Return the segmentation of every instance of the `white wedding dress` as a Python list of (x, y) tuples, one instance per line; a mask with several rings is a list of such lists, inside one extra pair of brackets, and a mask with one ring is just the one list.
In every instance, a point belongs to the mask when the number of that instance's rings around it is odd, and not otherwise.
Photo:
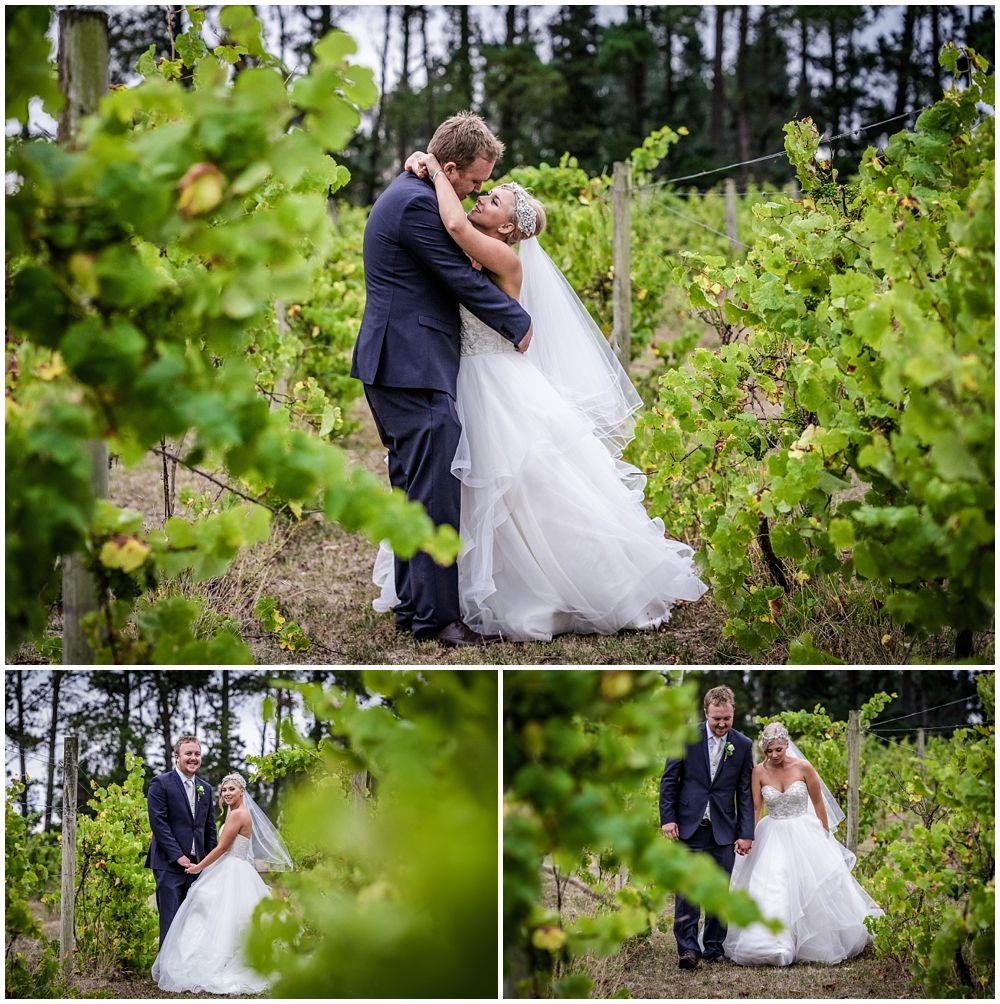
[(797, 961), (839, 963), (862, 952), (871, 939), (863, 921), (868, 916), (882, 916), (882, 911), (851, 875), (855, 856), (824, 830), (813, 810), (805, 781), (795, 780), (784, 793), (769, 785), (762, 785), (761, 794), (769, 813), (757, 825), (750, 854), (736, 857), (730, 889), (744, 889), (752, 896), (766, 917), (781, 919), (785, 928), (776, 935), (758, 923), (742, 929), (730, 925), (724, 945), (724, 954), (739, 965), (788, 965)]
[[(461, 353), (456, 406), (463, 430), (451, 472), (461, 480), (461, 553), (457, 561), (462, 618), (474, 631), (513, 640), (548, 640), (562, 632), (612, 634), (626, 628), (653, 628), (667, 621), (675, 600), (697, 600), (708, 588), (699, 580), (689, 545), (666, 538), (661, 520), (649, 518), (642, 504), (642, 474), (620, 460), (620, 446), (600, 421), (562, 393), (542, 368), (534, 340), (524, 354), (462, 306), (461, 311)], [(372, 577), (381, 590), (374, 609), (385, 612), (396, 604), (391, 550), (383, 544)], [(601, 381), (600, 394), (620, 392), (594, 370), (593, 380)], [(533, 310), (536, 340), (547, 337)]]
[(173, 920), (152, 968), (152, 977), (161, 990), (173, 992), (189, 991), (216, 994), (257, 994), (267, 989), (268, 981), (248, 966), (243, 957), (243, 939), (256, 905), (271, 893), (252, 864), (251, 838), (237, 835), (228, 852), (206, 867), (193, 884)]

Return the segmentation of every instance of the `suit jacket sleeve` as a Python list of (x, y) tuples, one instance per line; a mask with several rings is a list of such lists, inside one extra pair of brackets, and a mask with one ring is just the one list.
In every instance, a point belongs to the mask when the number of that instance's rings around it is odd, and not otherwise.
[(677, 823), (677, 798), (682, 778), (683, 766), (683, 760), (671, 759), (667, 758), (660, 784), (660, 827), (667, 823)]
[(740, 773), (736, 794), (737, 800), (737, 839), (753, 840), (754, 836), (754, 809), (751, 788), (751, 779), (753, 766), (752, 757), (752, 747), (748, 746), (745, 751)]
[(217, 827), (213, 801), (212, 800), (212, 787), (206, 784), (205, 786), (208, 805), (208, 813), (205, 825), (204, 845), (206, 854), (210, 852), (217, 844)]
[(147, 796), (148, 814), (150, 825), (158, 846), (171, 861), (175, 862), (186, 853), (176, 839), (168, 821), (167, 804), (167, 792), (166, 787), (158, 777), (151, 782)]
[(468, 259), (446, 231), (440, 219), (436, 202), (428, 191), (428, 197), (412, 199), (405, 208), (399, 234), (400, 244), (463, 305), (506, 339), (517, 345), (531, 324), (531, 318), (517, 301), (506, 295), (481, 272), (470, 267)]

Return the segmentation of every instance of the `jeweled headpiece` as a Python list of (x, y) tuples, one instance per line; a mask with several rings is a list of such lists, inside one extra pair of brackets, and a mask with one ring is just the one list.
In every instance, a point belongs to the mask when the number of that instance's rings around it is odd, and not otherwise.
[(225, 785), (225, 782), (232, 781), (245, 791), (247, 786), (245, 780), (241, 774), (234, 772), (225, 776), (220, 783), (219, 788)]
[(774, 722), (765, 727), (759, 739), (759, 746), (762, 751), (766, 753), (770, 745), (776, 742), (783, 742), (787, 744), (790, 738), (787, 728), (779, 722)]
[(534, 237), (537, 224), (537, 213), (530, 203), (526, 192), (518, 183), (510, 182), (497, 187), (510, 189), (514, 193), (515, 199), (514, 220), (520, 239)]

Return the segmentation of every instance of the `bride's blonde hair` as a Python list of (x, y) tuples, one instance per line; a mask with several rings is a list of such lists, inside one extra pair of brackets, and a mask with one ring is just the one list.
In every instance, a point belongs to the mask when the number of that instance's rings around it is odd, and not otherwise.
[(508, 182), (495, 187), (512, 191), (515, 197), (515, 202), (510, 221), (514, 223), (514, 229), (507, 237), (507, 243), (512, 244), (537, 236), (544, 231), (547, 221), (544, 205), (516, 182)]
[(772, 722), (763, 729), (758, 741), (758, 745), (762, 752), (766, 753), (770, 745), (776, 742), (788, 743), (790, 738), (787, 728), (780, 722)]
[(218, 789), (218, 797), (221, 804), (222, 793), (222, 789), (227, 782), (234, 782), (245, 794), (247, 789), (246, 781), (241, 774), (234, 772), (225, 776), (220, 783)]

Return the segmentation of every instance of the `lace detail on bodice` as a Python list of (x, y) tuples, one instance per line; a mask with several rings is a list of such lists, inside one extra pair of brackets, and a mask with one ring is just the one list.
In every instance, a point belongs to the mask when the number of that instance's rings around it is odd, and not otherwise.
[(465, 307), (460, 305), (461, 335), (461, 356), (468, 356), (482, 354), (493, 354), (508, 351), (515, 351), (513, 344), (504, 338), (469, 311)]
[(252, 841), (250, 837), (237, 834), (227, 853), (227, 854), (239, 859), (248, 860), (252, 860)]
[(783, 793), (772, 786), (765, 784), (761, 786), (762, 797), (767, 807), (770, 818), (775, 819), (784, 819), (796, 817), (803, 815), (808, 811), (809, 798), (806, 783), (802, 780), (797, 780), (792, 782)]

